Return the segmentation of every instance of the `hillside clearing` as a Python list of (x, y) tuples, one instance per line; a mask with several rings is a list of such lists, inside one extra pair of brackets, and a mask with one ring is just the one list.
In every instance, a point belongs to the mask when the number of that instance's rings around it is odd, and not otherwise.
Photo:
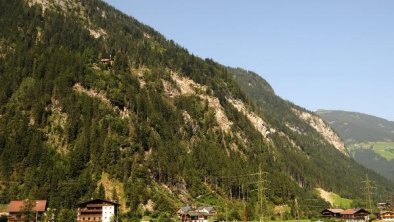
[(370, 149), (372, 150), (379, 155), (387, 159), (388, 161), (393, 160), (394, 160), (394, 142), (363, 142), (365, 143), (360, 143), (351, 145), (348, 147), (349, 151), (351, 151), (353, 154), (356, 150), (361, 149)]
[(315, 189), (319, 192), (321, 197), (328, 202), (334, 207), (349, 208), (351, 207), (352, 200), (351, 199), (343, 198), (337, 194), (334, 194), (336, 193), (326, 191), (320, 188)]

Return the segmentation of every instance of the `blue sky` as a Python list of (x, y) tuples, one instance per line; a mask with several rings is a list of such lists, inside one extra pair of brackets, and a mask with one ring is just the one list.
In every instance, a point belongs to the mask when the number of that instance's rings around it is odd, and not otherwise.
[(390, 0), (311, 0), (307, 1), (301, 0), (197, 0), (105, 0), (110, 4), (150, 26), (189, 50), (190, 52), (203, 58), (211, 58), (225, 65), (243, 68), (257, 72), (271, 84), (278, 95), (310, 110), (323, 109), (337, 109), (362, 112), (385, 118), (394, 121), (394, 1)]

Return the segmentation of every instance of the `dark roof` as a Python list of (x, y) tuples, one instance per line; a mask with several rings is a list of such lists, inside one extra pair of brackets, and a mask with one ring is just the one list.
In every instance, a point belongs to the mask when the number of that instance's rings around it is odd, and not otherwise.
[(110, 200), (100, 199), (94, 199), (86, 201), (85, 201), (78, 204), (78, 206), (79, 206), (91, 203), (98, 203), (96, 202), (104, 203), (108, 203), (110, 204), (119, 206), (120, 204), (116, 202)]
[(184, 206), (180, 208), (177, 212), (182, 214), (187, 213), (192, 210), (191, 206)]
[(31, 207), (33, 208), (29, 209), (32, 212), (45, 212), (47, 207), (47, 200), (12, 200), (14, 201), (11, 201), (8, 207), (8, 212), (11, 213), (16, 213), (24, 211), (28, 209), (25, 208), (25, 204), (29, 201), (31, 202), (33, 206)]

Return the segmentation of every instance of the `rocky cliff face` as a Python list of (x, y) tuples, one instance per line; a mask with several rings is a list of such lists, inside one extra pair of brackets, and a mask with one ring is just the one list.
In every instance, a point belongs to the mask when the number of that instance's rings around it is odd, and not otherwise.
[(345, 155), (349, 157), (349, 154), (344, 144), (341, 139), (333, 130), (329, 125), (324, 122), (322, 118), (321, 118), (316, 115), (306, 112), (299, 111), (295, 109), (292, 110), (298, 115), (296, 116), (298, 116), (305, 121), (313, 128), (319, 133), (323, 136), (324, 139)]

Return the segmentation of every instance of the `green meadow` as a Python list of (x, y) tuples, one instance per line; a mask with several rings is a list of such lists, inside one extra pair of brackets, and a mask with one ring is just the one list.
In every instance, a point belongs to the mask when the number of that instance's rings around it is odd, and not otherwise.
[(348, 147), (348, 149), (352, 152), (359, 149), (370, 149), (374, 151), (374, 152), (387, 159), (388, 160), (393, 160), (394, 158), (394, 142), (365, 142), (363, 143), (353, 144)]

